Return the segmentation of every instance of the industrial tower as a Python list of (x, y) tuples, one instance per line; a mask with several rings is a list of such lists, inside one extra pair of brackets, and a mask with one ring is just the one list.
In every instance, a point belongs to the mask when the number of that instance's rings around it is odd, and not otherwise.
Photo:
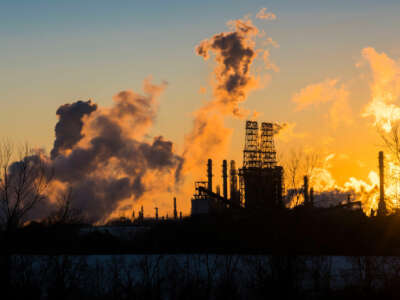
[(243, 153), (243, 167), (239, 170), (240, 184), (240, 196), (242, 205), (247, 208), (254, 209), (261, 209), (265, 208), (270, 209), (276, 208), (282, 205), (283, 183), (283, 167), (277, 166), (276, 157), (276, 152), (273, 139), (274, 133), (274, 127), (272, 123), (262, 123), (259, 131), (257, 121), (246, 121), (245, 138), (245, 145)]

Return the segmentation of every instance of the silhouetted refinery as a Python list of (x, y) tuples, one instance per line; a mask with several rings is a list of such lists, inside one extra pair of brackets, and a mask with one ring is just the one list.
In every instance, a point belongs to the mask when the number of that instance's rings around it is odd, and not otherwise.
[[(208, 182), (201, 181), (195, 182), (195, 193), (192, 200), (192, 208), (191, 215), (197, 215), (206, 214), (227, 209), (239, 210), (244, 208), (255, 209), (268, 207), (272, 208), (282, 207), (283, 177), (283, 168), (276, 165), (276, 152), (274, 148), (273, 137), (273, 124), (269, 123), (262, 123), (260, 139), (259, 138), (258, 126), (257, 122), (251, 121), (246, 121), (246, 133), (245, 146), (243, 160), (243, 167), (237, 172), (235, 165), (235, 161), (230, 161), (230, 194), (228, 198), (228, 181), (227, 160), (223, 160), (222, 165), (223, 195), (221, 196), (219, 192), (213, 192), (212, 175), (212, 160), (209, 159), (207, 165), (207, 172)], [(240, 183), (240, 188), (238, 191), (238, 178)]]
[[(400, 214), (386, 207), (384, 183), (384, 154), (380, 151), (378, 157), (380, 180), (376, 209), (366, 215), (363, 210), (362, 202), (355, 193), (337, 192), (327, 195), (320, 191), (315, 191), (312, 180), (306, 175), (300, 174), (302, 183), (299, 188), (284, 189), (285, 169), (278, 163), (274, 140), (274, 135), (277, 130), (275, 123), (258, 123), (254, 121), (246, 121), (242, 166), (238, 169), (235, 161), (223, 160), (214, 166), (212, 158), (207, 159), (204, 165), (204, 181), (195, 181), (192, 199), (181, 199), (179, 194), (170, 199), (170, 208), (161, 210), (157, 205), (146, 215), (142, 205), (136, 213), (132, 211), (131, 216), (112, 219), (104, 225), (88, 225), (79, 227), (79, 231), (74, 231), (77, 227), (39, 227), (27, 226), (21, 229), (19, 239), (16, 234), (14, 244), (16, 251), (34, 253), (64, 252), (81, 253), (206, 253), (262, 253), (326, 255), (400, 255)], [(184, 216), (178, 205), (184, 201), (191, 201), (191, 214)], [(289, 205), (295, 199), (296, 205)]]
[[(208, 159), (207, 166), (207, 175), (208, 181), (199, 181), (195, 182), (195, 193), (192, 199), (192, 206), (191, 215), (194, 216), (227, 212), (228, 210), (239, 211), (266, 211), (272, 212), (286, 210), (285, 206), (284, 195), (285, 190), (284, 183), (284, 171), (283, 167), (277, 164), (276, 151), (274, 143), (274, 133), (275, 129), (273, 123), (261, 123), (260, 129), (256, 121), (246, 121), (244, 149), (243, 152), (243, 166), (237, 171), (235, 165), (235, 161), (230, 161), (230, 193), (228, 198), (227, 181), (227, 160), (222, 160), (223, 195), (220, 195), (218, 185), (214, 193), (213, 186), (213, 164), (212, 159)], [(309, 187), (309, 180), (308, 176), (304, 176), (304, 183), (300, 190), (290, 191), (291, 193), (302, 194), (304, 202), (299, 207), (310, 209), (314, 207), (314, 191), (312, 187)], [(357, 210), (358, 213), (362, 213), (361, 201), (351, 201), (350, 193), (345, 201), (341, 201), (338, 198), (335, 205), (328, 208), (339, 208)], [(385, 208), (380, 209), (384, 215)], [(237, 182), (241, 183), (239, 190)], [(383, 172), (383, 166), (379, 169)]]

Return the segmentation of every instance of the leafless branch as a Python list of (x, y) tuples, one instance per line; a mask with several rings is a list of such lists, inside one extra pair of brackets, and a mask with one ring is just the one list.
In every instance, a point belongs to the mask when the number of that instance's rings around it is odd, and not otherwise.
[[(0, 194), (0, 220), (6, 229), (10, 230), (22, 225), (28, 213), (41, 201), (45, 198), (45, 192), (52, 178), (52, 172), (46, 166), (40, 155), (36, 153), (26, 144), (16, 150), (13, 144), (7, 141), (0, 142), (0, 161), (1, 165)], [(12, 158), (15, 151), (18, 155), (16, 161), (12, 162)]]

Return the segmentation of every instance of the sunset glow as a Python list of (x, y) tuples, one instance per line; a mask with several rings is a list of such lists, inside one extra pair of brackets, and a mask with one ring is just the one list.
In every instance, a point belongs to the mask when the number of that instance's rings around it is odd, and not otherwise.
[[(153, 215), (156, 205), (163, 216), (170, 211), (171, 199), (176, 196), (179, 208), (185, 216), (189, 214), (194, 180), (205, 180), (207, 159), (212, 158), (217, 163), (215, 183), (221, 185), (220, 178), (222, 159), (235, 160), (241, 166), (245, 119), (279, 124), (275, 140), (281, 165), (288, 164), (295, 150), (308, 155), (318, 152), (319, 160), (309, 174), (310, 184), (316, 193), (349, 193), (354, 201), (361, 201), (366, 215), (377, 210), (379, 196), (378, 151), (385, 151), (386, 201), (390, 211), (400, 208), (400, 160), (388, 147), (387, 142), (397, 130), (400, 120), (400, 44), (398, 40), (400, 24), (398, 16), (400, 5), (394, 1), (386, 1), (380, 6), (373, 1), (353, 1), (359, 5), (341, 3), (334, 7), (307, 0), (303, 5), (277, 1), (232, 5), (227, 1), (194, 4), (157, 1), (152, 4), (128, 4), (112, 6), (104, 0), (90, 6), (75, 3), (67, 7), (48, 2), (48, 13), (34, 6), (11, 18), (9, 12), (20, 10), (19, 4), (10, 3), (0, 8), (1, 54), (1, 101), (0, 122), (2, 138), (10, 138), (17, 143), (27, 141), (35, 148), (45, 162), (59, 171), (48, 192), (50, 206), (56, 202), (53, 195), (71, 188), (83, 195), (81, 208), (88, 210), (93, 220), (100, 223), (117, 216), (129, 215), (143, 206), (147, 215)], [(142, 17), (141, 10), (154, 11), (148, 19)], [(287, 205), (293, 207), (303, 200), (293, 198)], [(299, 186), (303, 177), (301, 173), (296, 179)], [(32, 27), (28, 18), (36, 19)]]

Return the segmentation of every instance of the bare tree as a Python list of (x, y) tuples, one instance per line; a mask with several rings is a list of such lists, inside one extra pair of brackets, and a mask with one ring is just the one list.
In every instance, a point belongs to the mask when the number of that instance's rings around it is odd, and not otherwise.
[(400, 164), (400, 122), (394, 122), (392, 125), (391, 129), (389, 132), (382, 130), (378, 129), (378, 132), (382, 139), (385, 147), (396, 160), (396, 164)]
[[(383, 146), (388, 152), (391, 160), (398, 166), (400, 166), (400, 121), (391, 120), (391, 128), (388, 132), (382, 129), (378, 129), (378, 132), (383, 142)], [(385, 180), (386, 184), (396, 186), (396, 191), (395, 195), (391, 198), (387, 197), (386, 205), (388, 206), (390, 210), (398, 208), (399, 198), (400, 198), (399, 194), (398, 185), (400, 181), (400, 173), (396, 167), (388, 172), (385, 172)]]
[(288, 198), (294, 199), (294, 203), (292, 202), (293, 206), (299, 205), (301, 190), (303, 183), (303, 177), (308, 175), (310, 186), (312, 186), (313, 180), (313, 174), (316, 168), (321, 167), (321, 157), (319, 153), (315, 151), (306, 151), (302, 148), (293, 148), (283, 161), (284, 169), (285, 169), (286, 183), (291, 193)]
[(310, 177), (309, 178), (309, 182), (312, 187), (314, 178), (313, 177), (315, 169), (321, 167), (322, 163), (321, 157), (320, 153), (319, 153), (315, 151), (310, 151), (305, 153), (304, 154), (303, 166), (304, 170), (304, 176)]
[[(52, 172), (46, 167), (45, 162), (41, 159), (40, 155), (36, 153), (26, 144), (19, 149), (16, 154), (15, 147), (8, 141), (3, 141), (0, 145), (0, 162), (1, 166), (0, 177), (0, 220), (7, 232), (17, 228), (24, 223), (29, 212), (40, 202), (45, 199), (45, 192), (52, 178)], [(17, 155), (17, 161), (11, 162), (15, 154)]]
[(295, 207), (296, 206), (298, 205), (299, 198), (299, 194), (296, 192), (299, 190), (299, 186), (301, 185), (300, 173), (301, 167), (301, 151), (298, 149), (292, 149), (289, 156), (287, 158), (285, 162), (285, 173), (287, 177), (287, 183), (289, 187), (293, 194), (294, 195), (289, 195), (290, 198), (295, 197), (296, 197)]
[(57, 199), (56, 205), (57, 207), (55, 211), (46, 219), (46, 223), (50, 225), (63, 224), (81, 224), (85, 222), (85, 218), (81, 210), (73, 207), (73, 202), (74, 194), (71, 188), (68, 188), (67, 190), (59, 194)]

